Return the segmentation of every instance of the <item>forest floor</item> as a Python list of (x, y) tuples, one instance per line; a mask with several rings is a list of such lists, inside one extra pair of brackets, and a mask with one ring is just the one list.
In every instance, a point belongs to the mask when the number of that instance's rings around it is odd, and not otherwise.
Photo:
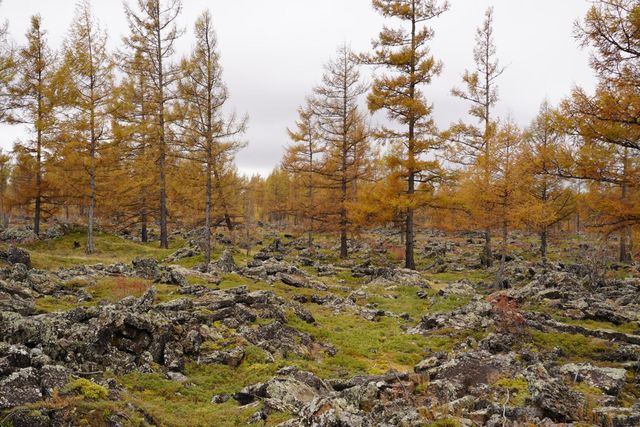
[(483, 241), (474, 235), (447, 236), (429, 232), (420, 233), (417, 241), (418, 273), (400, 268), (402, 251), (395, 235), (383, 230), (350, 242), (350, 259), (340, 260), (334, 238), (319, 236), (311, 250), (304, 239), (261, 228), (254, 250), (239, 250), (225, 234), (217, 235), (211, 273), (204, 273), (195, 232), (175, 234), (168, 251), (106, 233), (98, 233), (94, 255), (83, 254), (84, 232), (65, 229), (50, 233), (50, 239), (34, 240), (25, 230), (0, 233), (0, 238), (20, 243), (0, 245), (0, 378), (0, 426), (124, 425), (201, 426), (507, 426), (514, 425), (639, 426), (640, 418), (640, 274), (636, 268), (607, 261), (607, 252), (584, 236), (556, 241), (546, 265), (538, 263), (534, 238), (514, 235), (508, 246), (505, 281), (499, 290), (494, 285), (499, 253), (494, 267), (485, 270), (477, 264)]

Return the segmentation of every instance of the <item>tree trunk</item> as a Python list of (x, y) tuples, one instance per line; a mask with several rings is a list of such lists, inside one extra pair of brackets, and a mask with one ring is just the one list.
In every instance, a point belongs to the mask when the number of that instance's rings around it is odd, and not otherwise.
[(501, 254), (499, 268), (496, 276), (495, 285), (496, 288), (500, 289), (504, 287), (504, 277), (506, 262), (506, 258), (508, 238), (508, 225), (506, 221), (503, 221), (502, 228), (502, 237)]
[(540, 254), (542, 263), (545, 264), (547, 263), (547, 250), (548, 246), (547, 239), (548, 231), (546, 227), (543, 227), (543, 228), (540, 233)]
[(147, 209), (143, 208), (140, 213), (141, 228), (140, 233), (141, 242), (146, 243), (148, 242), (148, 232), (147, 217), (146, 210)]
[(205, 230), (204, 243), (205, 247), (204, 256), (205, 271), (208, 272), (211, 259), (211, 226), (212, 204), (212, 181), (211, 158), (210, 152), (209, 155), (206, 167), (207, 171), (206, 184), (206, 196), (205, 219)]
[[(413, 196), (415, 192), (415, 131), (416, 119), (413, 115), (409, 118), (408, 151), (407, 153), (409, 162), (408, 179), (408, 191), (409, 205), (407, 209), (405, 247), (405, 268), (415, 270), (414, 249), (414, 217)], [(416, 20), (415, 1), (412, 5), (413, 9), (412, 11), (413, 15), (411, 34), (411, 59), (409, 96), (411, 100), (415, 100), (416, 96), (415, 76), (416, 70)]]
[(168, 247), (167, 213), (166, 200), (166, 180), (165, 167), (166, 157), (164, 151), (160, 157), (159, 165), (160, 171), (160, 248), (167, 249)]
[(486, 268), (489, 268), (493, 266), (493, 255), (491, 241), (491, 231), (487, 229), (484, 233), (484, 244), (483, 251), (481, 257), (481, 265)]
[(95, 196), (95, 167), (91, 165), (90, 178), (90, 192), (89, 197), (88, 216), (87, 239), (86, 253), (91, 255), (94, 251), (94, 218)]
[(346, 157), (345, 148), (343, 147), (342, 165), (343, 169), (343, 173), (341, 181), (341, 197), (340, 220), (340, 258), (345, 260), (348, 256), (348, 252), (347, 227), (348, 223), (347, 214), (346, 204), (347, 192), (346, 161)]

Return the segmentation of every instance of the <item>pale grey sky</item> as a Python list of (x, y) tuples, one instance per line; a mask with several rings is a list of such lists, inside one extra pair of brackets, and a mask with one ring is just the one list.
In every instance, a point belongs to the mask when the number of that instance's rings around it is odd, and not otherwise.
[[(203, 9), (211, 9), (216, 25), (225, 78), (231, 93), (230, 106), (239, 113), (249, 113), (250, 120), (247, 138), (249, 146), (238, 155), (237, 162), (240, 172), (267, 174), (278, 163), (287, 140), (286, 127), (294, 124), (298, 107), (322, 75), (322, 66), (334, 53), (338, 45), (347, 41), (355, 51), (368, 51), (384, 20), (372, 9), (370, 0), (184, 0), (184, 10), (180, 20), (187, 31), (180, 42), (178, 56), (185, 54), (192, 45), (192, 24)], [(507, 68), (500, 82), (499, 114), (510, 115), (523, 125), (529, 123), (545, 98), (554, 103), (566, 96), (574, 84), (592, 88), (596, 82), (588, 65), (588, 52), (580, 49), (572, 36), (574, 20), (582, 18), (590, 5), (589, 0), (450, 0), (451, 10), (433, 22), (436, 33), (432, 46), (433, 54), (444, 62), (444, 71), (426, 91), (435, 106), (434, 116), (442, 128), (466, 115), (467, 105), (450, 95), (451, 87), (459, 86), (464, 69), (471, 67), (475, 29), (482, 22), (487, 6), (494, 6), (496, 42), (500, 59)], [(3, 0), (0, 6), (0, 21), (8, 20), (13, 41), (23, 43), (31, 14), (41, 13), (52, 47), (59, 48), (73, 17), (76, 0)], [(93, 7), (103, 26), (108, 29), (111, 45), (116, 47), (127, 30), (122, 4), (119, 0), (92, 0)], [(22, 128), (0, 125), (0, 146), (9, 149), (17, 138), (24, 137)]]

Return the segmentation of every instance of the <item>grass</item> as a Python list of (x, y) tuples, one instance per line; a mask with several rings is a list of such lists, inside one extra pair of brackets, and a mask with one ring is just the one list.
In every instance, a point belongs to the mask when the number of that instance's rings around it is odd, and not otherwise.
[(467, 337), (468, 333), (433, 336), (413, 335), (404, 333), (402, 327), (412, 324), (399, 319), (384, 317), (377, 321), (367, 321), (355, 315), (337, 314), (323, 307), (310, 308), (318, 323), (310, 325), (291, 315), (288, 316), (289, 325), (309, 334), (318, 340), (333, 345), (337, 351), (336, 356), (310, 361), (296, 361), (301, 367), (315, 373), (321, 377), (343, 377), (358, 374), (381, 374), (393, 369), (403, 372), (412, 371), (414, 366), (433, 351), (448, 351)]
[(132, 296), (138, 298), (142, 296), (150, 287), (154, 286), (157, 292), (155, 301), (160, 303), (181, 298), (192, 298), (191, 296), (178, 294), (176, 286), (161, 284), (154, 284), (149, 280), (132, 277), (112, 277), (108, 276), (100, 279), (95, 283), (73, 282), (67, 286), (83, 287), (93, 298), (91, 301), (79, 302), (75, 297), (70, 295), (57, 298), (50, 296), (46, 296), (36, 300), (36, 310), (41, 313), (54, 312), (62, 312), (70, 310), (77, 307), (86, 307), (93, 306), (101, 302), (107, 302), (112, 303), (117, 302), (127, 297)]
[(640, 325), (636, 322), (626, 323), (621, 325), (617, 325), (610, 322), (599, 321), (587, 319), (578, 320), (576, 319), (570, 319), (561, 317), (557, 317), (557, 320), (567, 324), (578, 326), (594, 330), (606, 330), (628, 334), (640, 334)]
[(617, 344), (607, 341), (599, 339), (587, 337), (582, 335), (577, 335), (555, 332), (545, 332), (533, 331), (531, 334), (533, 344), (543, 351), (550, 351), (557, 347), (562, 350), (564, 358), (570, 361), (577, 361), (575, 362), (590, 360), (594, 359), (598, 354), (613, 350), (617, 347)]
[[(80, 231), (76, 231), (57, 239), (36, 242), (23, 246), (31, 252), (32, 263), (35, 268), (54, 270), (61, 267), (70, 267), (78, 265), (88, 265), (100, 263), (109, 264), (120, 262), (129, 263), (137, 257), (155, 258), (159, 260), (164, 258), (183, 245), (183, 240), (177, 240), (170, 242), (170, 249), (159, 249), (156, 243), (142, 244), (126, 240), (114, 235), (101, 232), (95, 234), (95, 252), (89, 256), (83, 251), (86, 243), (86, 234)], [(80, 242), (81, 248), (74, 249), (74, 241)]]
[[(185, 373), (188, 378), (188, 384), (183, 384), (169, 380), (158, 374), (131, 373), (117, 378), (127, 391), (123, 398), (141, 408), (155, 419), (162, 421), (162, 425), (171, 426), (183, 426), (187, 419), (190, 426), (214, 426), (226, 427), (245, 425), (252, 414), (259, 410), (258, 406), (241, 407), (232, 399), (222, 404), (212, 404), (211, 400), (214, 395), (235, 393), (247, 385), (265, 381), (272, 377), (276, 371), (285, 365), (283, 361), (276, 363), (266, 363), (266, 359), (261, 354), (262, 350), (255, 348), (247, 348), (244, 362), (237, 369), (222, 365), (198, 365), (190, 362), (186, 367)], [(271, 414), (264, 426), (274, 426), (292, 417), (285, 413)]]
[(407, 313), (414, 318), (419, 318), (428, 313), (448, 312), (453, 311), (469, 303), (472, 298), (469, 296), (460, 296), (452, 295), (445, 298), (436, 296), (436, 292), (432, 289), (426, 290), (433, 299), (429, 300), (420, 300), (416, 295), (418, 288), (409, 286), (399, 286), (392, 290), (385, 290), (382, 286), (368, 287), (365, 291), (374, 294), (367, 299), (367, 303), (372, 303), (382, 310), (398, 313)]

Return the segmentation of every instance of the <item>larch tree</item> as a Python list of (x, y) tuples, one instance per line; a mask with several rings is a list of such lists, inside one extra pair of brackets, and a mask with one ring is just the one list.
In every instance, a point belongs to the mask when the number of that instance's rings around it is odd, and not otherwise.
[(64, 66), (69, 75), (70, 111), (66, 114), (70, 139), (66, 145), (71, 145), (80, 167), (88, 177), (88, 187), (84, 193), (88, 199), (87, 214), (87, 234), (86, 253), (91, 254), (94, 250), (94, 227), (98, 171), (103, 151), (110, 138), (111, 106), (111, 97), (113, 85), (113, 61), (107, 49), (107, 36), (96, 21), (88, 0), (84, 0), (77, 8), (76, 13), (65, 48), (65, 61)]
[(318, 127), (324, 148), (323, 167), (319, 170), (331, 187), (336, 189), (338, 194), (337, 218), (337, 226), (340, 236), (340, 258), (348, 258), (349, 206), (349, 196), (355, 183), (362, 178), (364, 162), (368, 149), (368, 130), (358, 106), (359, 97), (366, 92), (367, 86), (361, 83), (358, 58), (346, 45), (338, 48), (337, 57), (326, 65), (321, 84), (314, 88), (314, 101), (310, 104), (317, 121)]
[(394, 29), (385, 26), (377, 39), (373, 42), (374, 53), (362, 58), (366, 63), (383, 67), (388, 71), (375, 77), (371, 91), (368, 96), (368, 105), (371, 112), (385, 110), (389, 119), (399, 125), (400, 129), (387, 127), (381, 129), (376, 133), (380, 139), (391, 143), (395, 148), (392, 155), (399, 168), (399, 174), (406, 183), (405, 194), (401, 196), (405, 210), (405, 267), (411, 269), (416, 267), (414, 256), (415, 234), (414, 213), (419, 201), (416, 195), (417, 184), (426, 179), (431, 180), (433, 172), (438, 169), (436, 161), (426, 157), (439, 143), (436, 128), (432, 116), (432, 106), (427, 100), (422, 88), (429, 83), (441, 72), (442, 64), (434, 59), (428, 46), (435, 32), (426, 24), (448, 10), (448, 3), (435, 0), (373, 0), (373, 7), (386, 18), (399, 20), (403, 26)]
[(31, 25), (26, 34), (27, 43), (18, 53), (16, 79), (10, 87), (11, 105), (11, 122), (29, 125), (32, 134), (32, 138), (17, 144), (15, 150), (20, 155), (34, 158), (32, 162), (26, 162), (31, 165), (23, 170), (30, 170), (33, 174), (33, 178), (22, 182), (28, 184), (31, 188), (23, 188), (20, 203), (34, 203), (34, 234), (39, 235), (44, 202), (47, 191), (47, 184), (44, 176), (47, 157), (47, 150), (50, 145), (56, 121), (55, 112), (55, 86), (54, 82), (57, 66), (54, 55), (47, 44), (46, 32), (43, 28), (40, 16), (36, 15), (31, 17)]
[(523, 223), (536, 232), (540, 239), (539, 253), (543, 263), (547, 262), (548, 244), (550, 229), (574, 213), (576, 208), (574, 193), (567, 184), (567, 180), (558, 173), (558, 169), (565, 169), (561, 164), (567, 150), (568, 141), (565, 135), (556, 123), (555, 114), (547, 102), (543, 102), (538, 115), (526, 131), (524, 137), (523, 151), (520, 160), (522, 172), (521, 180), (522, 202), (520, 206), (520, 217)]
[(573, 90), (572, 97), (563, 102), (563, 123), (566, 132), (574, 137), (574, 153), (570, 161), (564, 161), (565, 167), (561, 172), (564, 177), (587, 182), (591, 191), (585, 197), (592, 210), (587, 226), (603, 231), (608, 234), (615, 232), (620, 234), (620, 247), (619, 258), (621, 262), (630, 262), (632, 258), (632, 227), (640, 223), (640, 215), (634, 197), (640, 185), (636, 172), (638, 159), (640, 155), (640, 127), (634, 123), (634, 114), (640, 113), (640, 98), (633, 87), (624, 85), (611, 85), (602, 83), (592, 97), (580, 89)]
[[(638, 184), (634, 171), (634, 164), (640, 152), (640, 129), (637, 118), (640, 114), (640, 96), (637, 89), (640, 85), (640, 7), (635, 0), (601, 0), (595, 2), (582, 22), (576, 23), (576, 36), (582, 46), (592, 48), (591, 64), (600, 82), (596, 92), (593, 96), (578, 87), (564, 105), (564, 111), (570, 118), (571, 126), (581, 138), (579, 150), (583, 163), (576, 177), (598, 182), (600, 186), (613, 185), (619, 187), (619, 209), (613, 209), (611, 204), (599, 213), (605, 216), (599, 220), (599, 225), (620, 231), (620, 260), (626, 262), (631, 260), (631, 227), (636, 224), (636, 213), (629, 198)], [(618, 212), (613, 219), (607, 213)]]
[(492, 174), (490, 181), (492, 185), (488, 189), (493, 200), (492, 206), (496, 216), (496, 222), (501, 232), (500, 262), (495, 281), (496, 286), (501, 287), (505, 277), (506, 258), (508, 247), (509, 230), (516, 225), (518, 220), (517, 207), (519, 202), (518, 195), (522, 182), (522, 169), (518, 168), (518, 160), (521, 154), (523, 138), (522, 130), (511, 120), (499, 126), (496, 132), (495, 139), (487, 155), (480, 158), (480, 163), (484, 166), (478, 170), (480, 182), (485, 179), (484, 170), (490, 170)]
[(320, 220), (320, 212), (317, 193), (323, 185), (319, 170), (324, 149), (321, 143), (318, 127), (318, 119), (310, 105), (313, 101), (309, 100), (306, 106), (298, 110), (298, 119), (294, 130), (288, 129), (288, 134), (293, 143), (287, 147), (282, 163), (282, 168), (295, 176), (299, 177), (298, 181), (304, 189), (304, 196), (300, 206), (300, 214), (306, 222), (306, 228), (308, 239), (308, 245), (311, 249), (313, 242), (313, 235), (315, 231), (316, 221)]
[[(14, 56), (15, 52), (8, 39), (8, 22), (0, 23), (0, 122), (8, 121), (9, 117), (8, 116), (10, 104), (10, 97), (9, 90), (11, 83), (15, 77), (16, 69), (15, 57)], [(2, 4), (0, 0), (0, 8)]]
[(160, 248), (168, 248), (167, 170), (167, 160), (169, 153), (171, 140), (168, 128), (172, 119), (168, 110), (175, 97), (174, 92), (175, 83), (179, 77), (179, 67), (170, 62), (175, 50), (175, 43), (182, 34), (176, 25), (176, 21), (182, 10), (182, 0), (136, 0), (137, 10), (132, 9), (129, 5), (125, 3), (125, 12), (129, 25), (130, 35), (124, 39), (125, 44), (134, 54), (141, 53), (145, 60), (141, 64), (147, 66), (144, 70), (150, 83), (149, 87), (150, 91), (149, 96), (154, 109), (149, 113), (153, 118), (154, 128), (151, 137), (158, 170)]
[(155, 107), (151, 97), (151, 82), (147, 72), (150, 66), (142, 52), (138, 51), (131, 55), (121, 55), (120, 67), (127, 75), (114, 89), (113, 104), (113, 118), (112, 131), (118, 167), (110, 172), (109, 181), (113, 183), (112, 188), (118, 192), (118, 206), (111, 209), (118, 217), (118, 222), (126, 227), (136, 225), (140, 227), (140, 240), (145, 243), (149, 240), (149, 222), (157, 216), (157, 209), (153, 208), (159, 204), (159, 199), (154, 189), (158, 187), (157, 173), (153, 170), (154, 156), (152, 151), (154, 123), (153, 114)]
[[(470, 103), (469, 115), (478, 120), (478, 124), (469, 124), (461, 122), (451, 127), (445, 134), (447, 139), (453, 142), (453, 147), (450, 160), (467, 167), (479, 167), (479, 157), (490, 155), (491, 149), (491, 142), (496, 134), (497, 121), (493, 116), (493, 109), (498, 100), (497, 80), (504, 71), (496, 57), (496, 49), (493, 33), (493, 9), (489, 8), (486, 12), (483, 24), (476, 30), (476, 45), (473, 51), (475, 70), (471, 71), (467, 70), (463, 77), (464, 89), (454, 88), (451, 94)], [(481, 258), (482, 264), (486, 267), (490, 267), (493, 262), (493, 258), (491, 242), (491, 212), (478, 212), (478, 216), (474, 218), (479, 226), (484, 228), (484, 248)], [(478, 182), (479, 190), (470, 194), (483, 197), (490, 186), (491, 170), (484, 170), (485, 179)], [(477, 206), (479, 201), (472, 198), (467, 203)], [(492, 162), (485, 162), (486, 166)]]
[(238, 119), (234, 114), (228, 115), (223, 112), (224, 106), (228, 103), (229, 97), (228, 90), (222, 79), (222, 70), (211, 13), (206, 11), (196, 20), (195, 29), (196, 44), (190, 57), (182, 62), (182, 78), (179, 83), (180, 107), (184, 119), (181, 125), (186, 143), (184, 156), (190, 160), (202, 164), (205, 170), (205, 215), (204, 264), (207, 271), (211, 260), (211, 235), (214, 187), (218, 192), (220, 202), (223, 206), (225, 219), (230, 221), (230, 215), (222, 180), (225, 166), (232, 162), (236, 152), (244, 146), (243, 142), (236, 138), (246, 130), (247, 118)]

